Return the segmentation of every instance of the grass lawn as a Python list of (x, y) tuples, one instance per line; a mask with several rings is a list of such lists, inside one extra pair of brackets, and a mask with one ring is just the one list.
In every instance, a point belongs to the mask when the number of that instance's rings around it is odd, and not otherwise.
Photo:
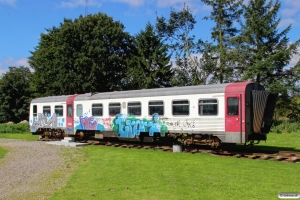
[(253, 148), (269, 150), (289, 151), (300, 151), (300, 133), (297, 133), (281, 134), (272, 133), (267, 135), (267, 140), (266, 142), (262, 141), (261, 143), (254, 145), (254, 147)]
[(0, 162), (1, 164), (1, 160), (7, 152), (7, 150), (1, 147), (0, 148)]
[(13, 139), (18, 139), (27, 140), (34, 141), (39, 139), (39, 136), (37, 135), (33, 135), (30, 133), (22, 133), (24, 134), (20, 133), (0, 133), (0, 138)]
[[(87, 152), (86, 161), (80, 164), (76, 172), (69, 181), (66, 187), (55, 193), (51, 199), (159, 199), (228, 199), (278, 199), (277, 195), (281, 192), (300, 192), (299, 181), (300, 175), (300, 165), (296, 163), (285, 163), (273, 161), (252, 160), (246, 159), (220, 157), (204, 154), (193, 154), (164, 152), (156, 150), (148, 150), (128, 149), (109, 147), (89, 146), (84, 148)], [(270, 134), (268, 142), (262, 144), (268, 147), (277, 148), (291, 148), (300, 149), (299, 136), (287, 134), (283, 135), (275, 134)]]
[[(274, 161), (253, 160), (230, 157), (221, 157), (205, 154), (194, 154), (165, 152), (157, 150), (143, 150), (96, 146), (88, 146), (78, 149), (85, 155), (71, 164), (78, 167), (74, 174), (70, 178), (66, 186), (52, 195), (51, 199), (128, 199), (162, 200), (193, 199), (222, 199), (278, 199), (277, 195), (281, 192), (300, 192), (299, 180), (300, 180), (300, 163), (286, 163)], [(254, 147), (263, 149), (287, 151), (300, 150), (300, 133), (296, 134), (273, 134), (268, 134), (268, 139), (266, 143), (262, 142)], [(29, 134), (0, 134), (1, 138), (35, 140), (39, 137)], [(0, 158), (3, 153), (0, 147)], [(58, 178), (53, 175), (53, 179)]]

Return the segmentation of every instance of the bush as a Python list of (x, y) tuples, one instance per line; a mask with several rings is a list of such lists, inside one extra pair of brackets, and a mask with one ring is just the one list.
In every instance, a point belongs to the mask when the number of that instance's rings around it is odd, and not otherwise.
[(292, 121), (285, 120), (281, 121), (277, 121), (275, 126), (274, 124), (271, 129), (271, 132), (282, 134), (280, 133), (295, 133), (299, 132), (300, 128), (300, 123), (297, 121)]
[(30, 133), (29, 128), (28, 129), (29, 125), (29, 123), (28, 122), (26, 123), (10, 124), (0, 124), (0, 133)]

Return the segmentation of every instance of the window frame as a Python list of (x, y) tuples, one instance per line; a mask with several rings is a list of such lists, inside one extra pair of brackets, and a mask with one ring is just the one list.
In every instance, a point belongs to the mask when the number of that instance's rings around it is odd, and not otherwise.
[[(227, 108), (227, 113), (225, 113), (229, 116), (239, 116), (239, 98), (237, 97), (228, 97), (227, 100), (227, 106), (226, 104)], [(231, 105), (228, 104), (230, 103), (229, 99), (235, 99), (237, 104)], [(228, 113), (233, 109), (228, 107), (231, 106), (235, 106), (234, 113)]]
[[(165, 107), (164, 105), (164, 101), (160, 100), (150, 100), (152, 101), (148, 101), (148, 115), (151, 116), (155, 113), (158, 113), (159, 116), (164, 116)], [(151, 110), (150, 107), (162, 107), (162, 114), (161, 114), (157, 112), (153, 112), (151, 115), (150, 110)], [(154, 102), (159, 102), (160, 104), (160, 102), (163, 104), (159, 105), (150, 105), (150, 103), (156, 103)]]
[[(189, 99), (173, 99), (172, 102), (172, 115), (175, 116), (189, 116), (190, 114), (190, 103)], [(182, 113), (176, 114), (174, 114), (174, 106), (189, 106), (187, 107), (188, 109), (188, 113), (186, 114)], [(180, 101), (185, 101), (189, 103), (187, 104), (174, 104), (174, 102), (182, 102)]]
[[(103, 111), (104, 107), (103, 109), (103, 103), (94, 103), (91, 105), (92, 115), (93, 116), (103, 116)], [(98, 112), (101, 114), (94, 114), (94, 109), (101, 109), (101, 112)]]
[[(68, 104), (67, 107), (67, 117), (73, 117), (73, 105), (72, 104)], [(70, 107), (71, 109), (72, 110), (69, 109)], [(69, 112), (70, 110), (71, 112), (72, 113)]]
[[(76, 104), (76, 116), (78, 117), (83, 116), (83, 105), (81, 104)], [(81, 108), (79, 108), (80, 105)], [(79, 112), (80, 112), (80, 113), (79, 114)], [(79, 115), (80, 114), (82, 115)]]
[[(49, 105), (44, 105), (43, 108), (43, 113), (45, 116), (49, 117), (47, 116), (51, 116), (51, 106)], [(48, 114), (48, 113), (45, 115), (45, 111), (48, 110), (49, 110), (49, 115)], [(50, 109), (45, 109), (45, 107), (49, 108)]]
[[(57, 117), (63, 117), (64, 111), (63, 105), (55, 105), (54, 107), (54, 111)], [(60, 109), (62, 114), (60, 115), (58, 115), (57, 110), (58, 109), (59, 111)], [(56, 108), (59, 107), (61, 108)]]
[[(217, 116), (219, 113), (219, 102), (217, 98), (200, 98), (202, 99), (198, 99), (198, 115), (201, 116)], [(209, 114), (203, 114), (203, 111), (207, 109), (203, 109), (205, 108), (203, 107), (207, 105), (208, 106), (216, 105), (216, 113), (212, 114), (208, 113)], [(203, 102), (202, 103), (199, 101), (204, 101), (207, 100), (214, 100), (217, 102), (211, 102), (207, 103)], [(202, 107), (202, 115), (201, 112), (201, 105)]]
[[(121, 113), (121, 103), (119, 102), (110, 102), (108, 108), (108, 112), (109, 116), (117, 116), (115, 115)], [(111, 108), (119, 108), (119, 112), (114, 114), (111, 114)]]
[(33, 105), (32, 107), (32, 111), (33, 117), (37, 117), (38, 115), (37, 105)]
[[(142, 114), (142, 103), (139, 101), (129, 101), (131, 102), (127, 102), (127, 114), (130, 115), (137, 116), (141, 116)], [(132, 114), (130, 113), (130, 109), (134, 109), (132, 108), (139, 108), (139, 114)], [(140, 104), (138, 105), (133, 105), (135, 104)], [(134, 104), (132, 105), (129, 104)]]

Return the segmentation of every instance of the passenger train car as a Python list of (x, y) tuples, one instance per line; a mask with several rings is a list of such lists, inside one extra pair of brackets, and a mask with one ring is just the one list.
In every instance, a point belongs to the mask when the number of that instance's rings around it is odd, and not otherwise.
[(99, 139), (110, 138), (117, 138), (121, 140), (138, 140), (144, 142), (150, 142), (158, 140), (179, 139), (186, 145), (193, 144), (207, 144), (216, 147), (223, 143), (244, 143), (265, 140), (271, 126), (277, 95), (270, 94), (264, 90), (263, 86), (252, 82), (238, 82), (233, 83), (179, 87), (149, 89), (96, 93), (78, 94), (62, 96), (55, 96), (33, 99), (30, 105), (30, 129), (33, 134), (40, 134), (44, 137), (58, 137), (79, 135), (84, 136), (94, 136)]

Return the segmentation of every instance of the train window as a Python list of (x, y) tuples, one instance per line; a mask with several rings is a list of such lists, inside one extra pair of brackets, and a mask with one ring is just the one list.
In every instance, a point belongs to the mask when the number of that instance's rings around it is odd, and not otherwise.
[(103, 105), (101, 104), (92, 104), (92, 116), (102, 116), (103, 114)]
[(187, 100), (173, 100), (172, 103), (172, 114), (175, 115), (189, 115), (189, 101)]
[(140, 116), (141, 114), (141, 103), (139, 102), (128, 102), (128, 115)]
[(73, 113), (73, 109), (71, 104), (69, 104), (68, 106), (67, 104), (67, 109), (68, 115), (67, 113), (68, 117), (72, 117)]
[(51, 115), (51, 107), (49, 106), (43, 106), (43, 112), (44, 116), (50, 117)]
[(37, 117), (37, 105), (33, 105), (33, 117)]
[(62, 105), (59, 105), (55, 106), (55, 112), (56, 116), (60, 117), (63, 116), (63, 106)]
[(199, 100), (199, 115), (217, 115), (218, 113), (218, 104), (217, 99), (201, 99), (203, 100)]
[(228, 106), (227, 104), (228, 110), (227, 108), (228, 112), (228, 115), (234, 116), (239, 114), (238, 111), (238, 106), (239, 108), (238, 102), (238, 98), (236, 97), (231, 97), (227, 99)]
[(83, 116), (83, 108), (82, 104), (77, 104), (76, 108), (77, 106), (76, 113), (77, 118), (78, 117)]
[(115, 116), (117, 114), (121, 113), (121, 104), (119, 103), (109, 103), (109, 115), (111, 116)]
[(158, 113), (160, 115), (164, 115), (164, 106), (163, 101), (153, 101), (149, 102), (149, 115), (153, 115), (154, 113)]

